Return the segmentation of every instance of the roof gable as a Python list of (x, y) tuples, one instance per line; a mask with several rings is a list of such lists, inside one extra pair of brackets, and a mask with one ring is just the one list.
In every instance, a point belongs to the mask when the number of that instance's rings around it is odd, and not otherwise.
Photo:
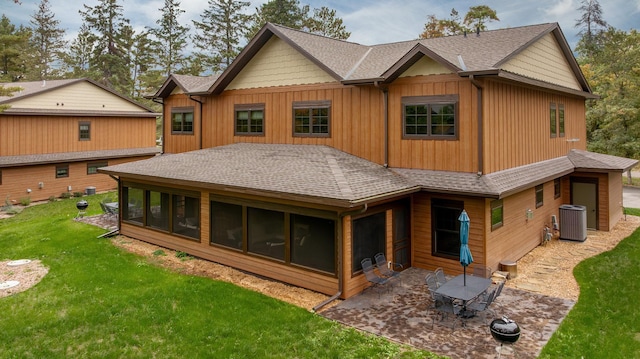
[(432, 59), (426, 56), (422, 56), (418, 61), (401, 74), (399, 77), (422, 76), (427, 75), (446, 74), (453, 73), (450, 69), (446, 67)]
[(335, 82), (335, 79), (323, 69), (318, 66), (284, 41), (273, 35), (254, 56), (242, 69), (226, 88), (226, 90), (294, 85)]
[(550, 32), (523, 50), (500, 65), (500, 69), (524, 76), (534, 79), (562, 86), (576, 90), (581, 90), (581, 86), (567, 59), (564, 55), (559, 44)]
[(154, 113), (151, 109), (119, 94), (93, 81), (86, 79), (74, 79), (72, 80), (58, 80), (1, 84), (0, 86), (21, 87), (21, 91), (16, 92), (11, 96), (0, 97), (0, 104), (5, 104), (11, 106), (5, 113), (20, 113), (44, 111), (55, 112), (67, 112), (72, 113), (91, 112), (104, 113), (108, 112), (121, 113), (136, 113), (145, 114)]

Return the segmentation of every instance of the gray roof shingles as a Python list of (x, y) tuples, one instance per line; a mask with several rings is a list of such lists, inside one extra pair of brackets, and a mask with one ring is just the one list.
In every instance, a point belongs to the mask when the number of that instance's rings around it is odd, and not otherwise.
[(144, 156), (157, 155), (161, 151), (156, 147), (148, 148), (136, 148), (77, 152), (70, 152), (43, 154), (22, 155), (12, 156), (0, 156), (0, 168), (55, 163), (72, 162), (92, 160), (101, 160), (113, 158), (138, 157)]
[(382, 166), (327, 146), (237, 143), (229, 145), (183, 153), (163, 155), (151, 159), (101, 168), (100, 171), (120, 176), (161, 180), (176, 183), (189, 183), (193, 185), (238, 192), (256, 191), (266, 196), (298, 199), (307, 202), (323, 203), (343, 207), (352, 207), (376, 197), (417, 191), (420, 188), (405, 178), (394, 173)]
[(577, 169), (587, 168), (621, 172), (635, 165), (638, 161), (574, 150), (565, 156), (480, 176), (470, 173), (397, 168), (390, 169), (327, 146), (237, 143), (229, 145), (177, 154), (162, 155), (146, 160), (105, 167), (100, 171), (127, 178), (159, 180), (179, 185), (184, 184), (233, 192), (249, 192), (271, 197), (284, 197), (307, 202), (328, 204), (345, 207), (350, 207), (378, 198), (391, 197), (414, 192), (419, 190), (494, 198), (501, 198), (533, 186), (570, 173)]

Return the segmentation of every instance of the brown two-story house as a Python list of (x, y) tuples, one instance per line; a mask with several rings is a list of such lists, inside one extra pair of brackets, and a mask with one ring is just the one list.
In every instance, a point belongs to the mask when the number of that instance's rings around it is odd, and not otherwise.
[(164, 154), (153, 159), (103, 168), (99, 171), (120, 178), (120, 233), (295, 285), (346, 298), (358, 293), (368, 286), (359, 262), (381, 251), (393, 262), (430, 269), (442, 267), (449, 273), (462, 272), (459, 262), (459, 213), (465, 208), (471, 219), (469, 243), (475, 262), (497, 269), (501, 260), (517, 260), (540, 243), (544, 226), (556, 223), (562, 204), (582, 204), (587, 206), (589, 227), (607, 231), (622, 217), (622, 175), (637, 161), (586, 152), (585, 101), (594, 97), (558, 25), (553, 23), (439, 38), (369, 46), (331, 39), (267, 23), (222, 75), (198, 78), (172, 75), (153, 97), (164, 104)]

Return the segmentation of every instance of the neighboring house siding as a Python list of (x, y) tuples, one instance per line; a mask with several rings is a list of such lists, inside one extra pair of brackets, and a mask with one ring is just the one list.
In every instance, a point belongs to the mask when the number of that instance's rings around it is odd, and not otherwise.
[[(118, 182), (106, 174), (87, 174), (87, 162), (77, 162), (1, 168), (3, 180), (0, 186), (0, 195), (3, 201), (7, 198), (17, 201), (27, 197), (33, 201), (46, 200), (50, 197), (60, 197), (62, 193), (68, 192), (68, 185), (72, 188), (71, 193), (80, 192), (85, 192), (86, 187), (92, 186), (99, 192), (117, 189)], [(146, 157), (89, 161), (90, 162), (108, 162), (108, 166), (129, 162), (133, 160), (140, 160), (150, 158)], [(70, 177), (56, 178), (56, 167), (60, 165), (68, 165)], [(27, 189), (31, 189), (31, 193), (27, 193)], [(38, 185), (42, 181), (42, 188)]]
[(336, 80), (315, 64), (285, 42), (273, 36), (255, 57), (245, 66), (240, 74), (227, 86), (226, 90), (267, 87), (335, 82)]
[(407, 77), (425, 75), (448, 74), (452, 72), (441, 64), (429, 58), (429, 57), (424, 56), (402, 74), (401, 73), (400, 77)]
[(606, 212), (603, 212), (608, 216), (603, 216), (609, 221), (606, 224), (606, 228), (601, 227), (600, 230), (610, 231), (619, 220), (623, 218), (624, 214), (623, 212), (624, 208), (623, 197), (623, 177), (617, 172), (613, 172), (608, 174), (608, 193), (607, 191), (609, 206)]
[[(483, 88), (484, 170), (485, 174), (541, 161), (566, 155), (572, 149), (586, 149), (586, 134), (585, 103), (584, 98), (575, 97), (551, 93), (501, 82), (487, 80), (482, 82)], [(549, 111), (550, 103), (564, 104), (565, 112), (565, 137), (558, 136), (554, 138), (550, 137)]]
[(501, 66), (501, 69), (535, 79), (577, 90), (582, 90), (573, 73), (566, 58), (557, 42), (552, 34), (548, 34), (533, 44)]
[[(77, 117), (59, 116), (22, 116), (0, 115), (0, 155), (5, 156), (91, 151), (126, 148), (147, 148), (155, 146), (155, 118), (107, 117), (91, 117), (81, 116)], [(91, 140), (79, 140), (79, 122), (91, 122)]]
[[(55, 89), (51, 91), (45, 92), (11, 102), (11, 107), (14, 108), (62, 110), (107, 111), (123, 111), (147, 113), (144, 109), (118, 96), (108, 92), (88, 82), (83, 81)], [(16, 86), (21, 85), (17, 82)], [(42, 88), (46, 89), (46, 85)]]

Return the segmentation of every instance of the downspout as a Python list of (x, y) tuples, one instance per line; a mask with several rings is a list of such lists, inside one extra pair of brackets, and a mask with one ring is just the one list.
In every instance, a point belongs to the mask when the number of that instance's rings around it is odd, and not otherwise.
[(202, 150), (203, 134), (203, 129), (202, 124), (203, 126), (202, 116), (203, 118), (202, 112), (203, 106), (203, 102), (199, 100), (194, 98), (193, 95), (189, 95), (189, 99), (195, 102), (199, 103), (199, 115), (200, 113), (199, 120), (199, 143), (198, 148)]
[(378, 81), (374, 81), (374, 86), (382, 91), (383, 95), (383, 102), (384, 124), (384, 146), (383, 144), (384, 150), (384, 162), (383, 166), (388, 169), (388, 148), (389, 144), (388, 135), (388, 88), (380, 86)]
[(160, 101), (158, 101), (158, 98), (154, 97), (150, 99), (156, 103), (160, 104), (162, 107), (162, 118), (163, 116), (161, 123), (161, 131), (163, 138), (161, 148), (161, 153), (164, 154), (165, 150), (165, 142), (164, 125), (165, 118), (164, 109), (164, 103), (162, 99), (162, 97)]
[[(320, 309), (337, 299), (342, 295), (343, 289), (343, 282), (341, 270), (342, 268), (344, 254), (343, 251), (343, 238), (342, 233), (339, 237), (338, 250), (338, 292), (329, 298), (320, 303), (312, 308), (312, 312), (316, 312)], [(362, 207), (352, 211), (343, 212), (339, 214), (338, 218), (341, 224), (344, 217), (354, 215), (361, 214), (367, 211), (368, 207), (366, 202)], [(340, 227), (342, 230), (342, 223)]]
[(483, 135), (483, 95), (483, 88), (479, 82), (475, 78), (472, 73), (469, 77), (471, 82), (477, 89), (477, 105), (478, 111), (477, 115), (478, 125), (478, 170), (477, 175), (479, 177), (483, 175), (483, 160), (484, 156)]

